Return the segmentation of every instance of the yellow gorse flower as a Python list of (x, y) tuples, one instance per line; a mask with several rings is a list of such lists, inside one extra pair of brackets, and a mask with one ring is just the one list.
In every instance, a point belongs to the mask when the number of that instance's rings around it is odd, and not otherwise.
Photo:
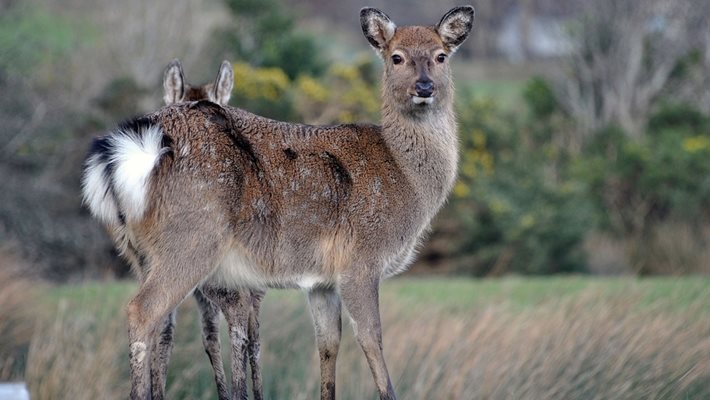
[(682, 141), (682, 147), (686, 152), (691, 153), (696, 153), (704, 151), (710, 151), (710, 136), (697, 135), (692, 137), (686, 138)]
[(272, 101), (277, 101), (289, 88), (290, 82), (286, 74), (280, 68), (254, 68), (247, 64), (243, 63), (235, 63), (234, 68), (235, 92), (249, 99), (264, 99)]

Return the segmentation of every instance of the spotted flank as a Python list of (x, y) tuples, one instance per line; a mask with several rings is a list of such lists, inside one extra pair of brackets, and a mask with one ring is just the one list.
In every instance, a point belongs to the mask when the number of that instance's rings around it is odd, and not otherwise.
[(95, 139), (90, 149), (84, 168), (82, 183), (83, 200), (95, 217), (108, 225), (115, 226), (139, 220), (143, 217), (147, 203), (147, 195), (152, 171), (162, 156), (170, 151), (170, 139), (164, 136), (159, 125), (151, 123), (147, 118), (138, 118), (125, 123), (105, 136)]

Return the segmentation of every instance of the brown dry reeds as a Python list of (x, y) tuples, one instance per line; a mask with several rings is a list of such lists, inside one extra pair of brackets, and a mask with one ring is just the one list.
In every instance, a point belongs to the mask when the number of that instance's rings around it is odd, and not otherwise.
[(88, 313), (86, 309), (77, 311), (67, 300), (61, 300), (54, 308), (53, 316), (38, 323), (29, 348), (25, 376), (33, 399), (98, 399), (123, 398), (128, 392), (127, 377), (124, 373), (125, 367), (125, 325), (120, 315), (110, 318), (97, 316), (101, 311), (96, 307), (96, 314)]
[(9, 245), (0, 246), (0, 381), (13, 381), (21, 379), (24, 366), (25, 349), (29, 344), (35, 318), (37, 297), (41, 285), (28, 277), (29, 268)]
[[(643, 292), (633, 290), (613, 295), (596, 293), (594, 289), (583, 290), (579, 295), (562, 300), (549, 300), (522, 309), (508, 302), (490, 303), (465, 313), (443, 311), (435, 305), (405, 304), (388, 295), (385, 288), (383, 318), (386, 359), (400, 397), (410, 399), (679, 399), (710, 398), (710, 320), (706, 301), (693, 303), (687, 308), (671, 309), (662, 305), (645, 305)], [(313, 398), (317, 396), (318, 370), (317, 357), (310, 338), (301, 341), (308, 323), (279, 325), (268, 319), (265, 323), (266, 352), (264, 370), (276, 384), (275, 398)], [(338, 362), (338, 394), (341, 399), (374, 398), (374, 388), (370, 379), (370, 372), (357, 345), (346, 326)], [(292, 364), (301, 363), (296, 354), (304, 348), (311, 352), (308, 371), (301, 371)], [(288, 342), (277, 337), (291, 338)]]
[(624, 298), (608, 301), (587, 294), (581, 298), (559, 304), (549, 303), (525, 312), (516, 312), (491, 305), (467, 318), (424, 312), (414, 320), (389, 323), (385, 343), (392, 370), (404, 372), (399, 382), (401, 396), (412, 399), (599, 399), (697, 398), (707, 398), (710, 392), (710, 324), (682, 314), (636, 309)]
[[(668, 285), (666, 281), (600, 280), (577, 278), (571, 281), (549, 280), (506, 280), (469, 284), (451, 280), (432, 285), (424, 281), (403, 281), (383, 286), (384, 347), (390, 371), (400, 399), (710, 399), (710, 311), (707, 285), (689, 279)], [(128, 392), (128, 370), (123, 307), (135, 288), (129, 285), (106, 284), (62, 289), (43, 305), (52, 312), (46, 314), (31, 336), (25, 376), (34, 399), (124, 398)], [(265, 299), (262, 316), (262, 357), (266, 398), (310, 399), (318, 397), (318, 361), (311, 324), (303, 296), (288, 292), (271, 292)], [(216, 398), (211, 368), (202, 348), (197, 312), (191, 300), (182, 305), (168, 383), (169, 398)], [(344, 317), (343, 339), (338, 359), (338, 399), (375, 398), (375, 391), (365, 359)], [(448, 285), (459, 294), (433, 302)], [(491, 291), (473, 301), (463, 290)], [(462, 304), (449, 303), (449, 299), (462, 299)], [(519, 295), (519, 290), (527, 290), (533, 295)]]

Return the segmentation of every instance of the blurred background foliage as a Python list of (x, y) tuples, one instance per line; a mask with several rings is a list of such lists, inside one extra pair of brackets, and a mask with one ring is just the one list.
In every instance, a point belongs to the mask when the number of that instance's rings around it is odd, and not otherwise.
[[(413, 272), (480, 275), (577, 273), (604, 274), (677, 274), (710, 272), (710, 79), (710, 34), (704, 22), (709, 6), (695, 0), (645, 2), (640, 8), (635, 0), (591, 5), (579, 0), (560, 6), (549, 1), (535, 0), (520, 5), (511, 1), (477, 3), (477, 25), (472, 36), (454, 59), (461, 152), (459, 178), (449, 202), (437, 220)], [(125, 275), (126, 268), (113, 251), (107, 236), (80, 205), (79, 182), (81, 163), (90, 138), (124, 118), (160, 107), (162, 68), (175, 56), (183, 60), (189, 82), (197, 84), (211, 79), (222, 58), (233, 61), (236, 82), (231, 104), (271, 118), (318, 124), (379, 121), (381, 63), (362, 40), (356, 11), (365, 4), (354, 0), (335, 5), (320, 1), (254, 0), (139, 1), (29, 0), (0, 2), (0, 175), (0, 239), (27, 260), (37, 275), (59, 280)], [(432, 5), (396, 1), (378, 5), (404, 23), (435, 22), (451, 3)]]

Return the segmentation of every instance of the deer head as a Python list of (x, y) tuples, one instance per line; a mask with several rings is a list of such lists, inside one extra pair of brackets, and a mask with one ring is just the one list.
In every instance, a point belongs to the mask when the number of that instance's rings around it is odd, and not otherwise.
[(363, 32), (369, 43), (382, 58), (385, 66), (383, 84), (383, 90), (386, 104), (389, 97), (405, 114), (416, 114), (437, 108), (442, 104), (446, 104), (453, 94), (449, 58), (467, 37), (472, 27), (474, 18), (474, 9), (470, 6), (461, 6), (447, 12), (436, 26), (413, 26), (397, 27), (385, 13), (373, 8), (362, 8), (360, 15), (360, 19)]

